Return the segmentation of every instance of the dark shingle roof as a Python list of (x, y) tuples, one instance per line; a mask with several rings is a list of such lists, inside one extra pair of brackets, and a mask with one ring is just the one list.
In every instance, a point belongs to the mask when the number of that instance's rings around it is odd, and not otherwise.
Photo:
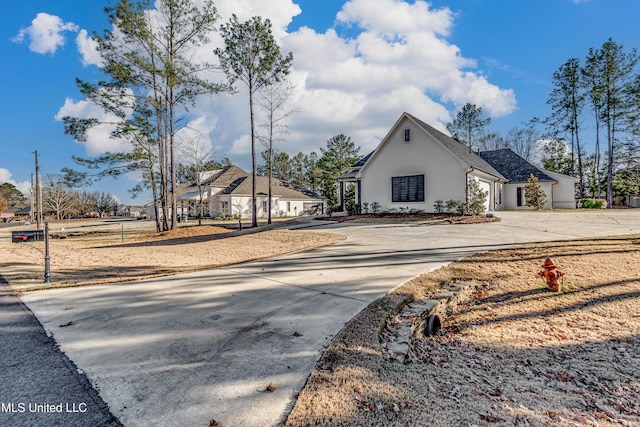
[(526, 160), (508, 148), (497, 150), (480, 152), (479, 155), (496, 169), (512, 183), (522, 183), (527, 181), (531, 174), (538, 178), (540, 182), (555, 182), (555, 180), (547, 175), (542, 171)]
[[(272, 194), (281, 196), (286, 199), (295, 199), (299, 200), (316, 199), (321, 200), (323, 197), (310, 191), (299, 188), (291, 184), (287, 183), (273, 177), (272, 182)], [(252, 194), (252, 184), (251, 175), (237, 180), (224, 190), (224, 194), (247, 195)], [(256, 194), (264, 195), (268, 194), (268, 177), (260, 176), (256, 176)]]
[(360, 168), (364, 166), (364, 165), (373, 154), (374, 154), (375, 150), (365, 156), (356, 163), (353, 167), (354, 168)]
[(29, 214), (31, 210), (30, 207), (22, 207), (14, 205), (13, 206), (9, 206), (5, 211), (0, 213), (7, 214), (19, 214), (17, 215)]
[(208, 186), (209, 185), (214, 187), (223, 188), (228, 187), (238, 181), (239, 179), (248, 177), (251, 175), (235, 165), (224, 167), (224, 168), (205, 180), (203, 184)]
[(341, 175), (338, 177), (337, 178), (338, 181), (345, 180), (353, 179), (356, 178), (359, 172), (359, 168), (357, 169), (353, 169), (346, 173)]
[[(205, 187), (209, 186), (223, 189), (221, 194), (250, 195), (252, 192), (252, 184), (251, 175), (237, 166), (234, 165), (223, 168), (205, 180), (202, 185)], [(312, 192), (274, 178), (272, 181), (272, 194), (281, 196), (287, 199), (299, 200), (316, 199), (321, 200), (322, 196)], [(198, 193), (198, 188), (196, 184), (180, 184), (176, 190), (178, 197), (189, 198), (196, 198)], [(263, 195), (268, 194), (268, 177), (256, 176), (256, 193)]]
[(337, 181), (346, 180), (351, 180), (357, 177), (359, 171), (366, 163), (369, 159), (375, 152), (375, 150), (365, 156), (352, 166), (348, 172), (337, 177)]

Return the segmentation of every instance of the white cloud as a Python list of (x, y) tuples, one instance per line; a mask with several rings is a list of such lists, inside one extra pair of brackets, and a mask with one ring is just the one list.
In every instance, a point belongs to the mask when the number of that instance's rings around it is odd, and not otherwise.
[[(240, 136), (232, 142), (229, 152), (232, 156), (245, 156), (251, 154), (251, 140), (250, 135), (246, 134)], [(258, 150), (258, 147), (255, 149)]]
[[(87, 132), (85, 141), (79, 142), (85, 146), (85, 148), (88, 156), (96, 156), (108, 152), (127, 152), (132, 149), (129, 145), (117, 139), (111, 138), (111, 134), (116, 126), (109, 124), (102, 124), (91, 128)], [(75, 101), (67, 97), (65, 102), (56, 115), (56, 120), (61, 120), (67, 116), (85, 119), (96, 118), (100, 123), (118, 122), (119, 120), (115, 115), (106, 113), (92, 102), (87, 100)]]
[(208, 118), (205, 114), (192, 120), (183, 128), (177, 133), (177, 153), (179, 162), (190, 163), (197, 161), (206, 161), (213, 153), (213, 146), (210, 137), (211, 132), (215, 129), (217, 122), (217, 118)]
[(501, 88), (489, 82), (482, 72), (476, 69), (476, 60), (463, 57), (460, 48), (446, 40), (454, 23), (454, 16), (448, 8), (432, 9), (429, 3), (419, 0), (412, 2), (397, 0), (352, 0), (346, 2), (336, 17), (338, 22), (350, 30), (351, 37), (340, 37), (333, 28), (323, 33), (305, 27), (283, 38), (283, 49), (294, 51), (294, 78), (301, 79), (299, 100), (302, 113), (292, 124), (293, 131), (291, 139), (297, 143), (289, 151), (294, 152), (300, 145), (308, 150), (323, 145), (327, 139), (338, 133), (349, 134), (363, 149), (363, 153), (373, 149), (403, 111), (411, 112), (441, 130), (453, 115), (441, 103), (448, 102), (460, 107), (468, 102), (475, 103), (496, 118), (510, 113), (516, 109), (515, 95), (512, 90)]
[(28, 181), (17, 182), (11, 178), (13, 174), (9, 170), (4, 168), (0, 168), (0, 184), (7, 183), (14, 185), (18, 190), (22, 192), (25, 197), (29, 197), (31, 187), (31, 183)]
[(301, 13), (301, 8), (292, 0), (272, 0), (266, 1), (244, 0), (218, 0), (214, 3), (221, 17), (221, 22), (225, 22), (235, 13), (241, 21), (247, 20), (254, 16), (260, 16), (271, 21), (273, 28), (274, 36), (279, 39), (286, 34), (286, 29), (291, 22), (293, 18)]
[(448, 35), (453, 22), (450, 10), (446, 8), (435, 10), (430, 10), (430, 4), (424, 1), (418, 0), (411, 4), (401, 0), (351, 0), (346, 2), (342, 9), (337, 15), (338, 20), (345, 23), (357, 25), (366, 30), (382, 34), (394, 36), (415, 32), (429, 31), (444, 36)]
[[(291, 132), (286, 142), (278, 143), (277, 149), (291, 153), (317, 151), (333, 136), (340, 133), (350, 135), (365, 155), (376, 146), (404, 110), (443, 130), (455, 113), (445, 108), (445, 103), (459, 107), (470, 101), (495, 118), (514, 112), (517, 106), (514, 92), (491, 83), (478, 67), (475, 59), (464, 57), (460, 48), (447, 40), (455, 23), (455, 15), (447, 8), (434, 9), (428, 1), (376, 0), (349, 0), (336, 15), (337, 26), (347, 30), (301, 28), (291, 34), (286, 31), (295, 16), (306, 12), (291, 0), (273, 0), (262, 2), (251, 0), (217, 0), (215, 4), (221, 16), (219, 23), (227, 22), (233, 12), (243, 21), (257, 14), (272, 21), (274, 33), (284, 53), (292, 51), (294, 55), (293, 70), (288, 79), (297, 85), (296, 102), (300, 112), (290, 118)], [(210, 143), (216, 159), (228, 156), (235, 162), (246, 167), (250, 148), (248, 99), (244, 88), (238, 84), (238, 95), (218, 95), (200, 98), (190, 111), (197, 116), (192, 122)], [(88, 154), (106, 151), (117, 143), (109, 138), (109, 131), (103, 131), (86, 144)], [(198, 49), (196, 56), (202, 60), (215, 61), (212, 50), (221, 44), (220, 35), (213, 33), (209, 44)], [(58, 116), (64, 111), (80, 110), (82, 114), (99, 114), (82, 102), (67, 101)], [(87, 63), (96, 63), (98, 58), (82, 55)], [(87, 34), (82, 33), (77, 38), (88, 42)], [(258, 151), (265, 149), (258, 143)]]
[(78, 50), (82, 56), (82, 62), (83, 66), (95, 65), (99, 67), (103, 67), (103, 60), (97, 48), (97, 42), (92, 39), (88, 34), (86, 30), (82, 29), (78, 34), (76, 38), (76, 43)]
[(29, 27), (21, 29), (19, 33), (11, 40), (18, 43), (23, 42), (27, 36), (30, 40), (29, 49), (34, 52), (42, 54), (49, 53), (54, 54), (58, 48), (64, 46), (65, 42), (64, 33), (66, 31), (78, 32), (78, 26), (70, 22), (64, 23), (60, 17), (44, 13), (38, 13), (36, 17)]

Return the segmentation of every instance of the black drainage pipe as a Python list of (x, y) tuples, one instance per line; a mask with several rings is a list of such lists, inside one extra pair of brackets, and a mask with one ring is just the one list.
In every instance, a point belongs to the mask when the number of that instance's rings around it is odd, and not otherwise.
[(441, 321), (438, 315), (430, 315), (427, 319), (424, 332), (425, 336), (430, 336), (436, 334), (441, 328)]

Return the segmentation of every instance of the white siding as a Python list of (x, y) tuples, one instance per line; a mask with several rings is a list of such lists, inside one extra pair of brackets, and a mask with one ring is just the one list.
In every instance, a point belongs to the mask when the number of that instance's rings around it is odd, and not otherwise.
[[(504, 190), (503, 199), (504, 209), (519, 210), (529, 210), (533, 208), (526, 205), (526, 192), (524, 187), (527, 183), (509, 183), (504, 185)], [(543, 209), (552, 209), (553, 195), (552, 186), (553, 188), (553, 183), (547, 182), (543, 182), (539, 184), (547, 196), (545, 205)], [(517, 188), (522, 187), (522, 206), (517, 206)]]
[(553, 187), (553, 208), (576, 209), (575, 188), (576, 179), (570, 176), (544, 170), (543, 172), (558, 182)]
[[(231, 203), (232, 207), (230, 215), (239, 215), (243, 218), (250, 218), (252, 215), (252, 209), (251, 196), (239, 196), (233, 195)], [(256, 205), (257, 217), (262, 218), (268, 218), (268, 210), (263, 209), (265, 202), (268, 207), (268, 196), (257, 196), (256, 201)], [(281, 208), (279, 207), (280, 201), (279, 197), (274, 196), (272, 199), (272, 217), (280, 216), (279, 215)]]
[[(396, 129), (394, 133), (389, 135), (386, 143), (381, 145), (378, 150), (361, 171), (362, 179), (362, 203), (380, 203), (383, 209), (388, 209), (406, 207), (428, 211), (432, 211), (435, 200), (441, 200), (445, 201), (450, 199), (465, 200), (466, 176), (466, 165), (437, 141), (415, 126), (412, 122), (405, 118)], [(413, 175), (424, 175), (425, 195), (425, 202), (392, 202), (392, 177), (410, 176)], [(411, 141), (404, 142), (404, 129), (410, 129)]]
[[(223, 195), (216, 196), (216, 201), (213, 208), (212, 213), (218, 215), (222, 209), (222, 202), (229, 202), (229, 215), (239, 215), (243, 218), (249, 218), (252, 216), (251, 201), (251, 196)], [(272, 198), (272, 217), (287, 216), (300, 216), (304, 214), (304, 207), (305, 203), (321, 203), (321, 201), (308, 199), (304, 200), (292, 200), (283, 199), (279, 196), (274, 195)], [(257, 216), (260, 218), (268, 218), (268, 211), (264, 210), (264, 202), (268, 201), (268, 196), (257, 196)], [(290, 202), (290, 212), (287, 212), (287, 202)]]

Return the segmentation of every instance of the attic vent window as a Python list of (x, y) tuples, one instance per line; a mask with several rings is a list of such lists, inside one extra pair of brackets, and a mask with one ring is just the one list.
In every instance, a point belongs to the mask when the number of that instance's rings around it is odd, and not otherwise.
[(404, 140), (405, 142), (409, 142), (410, 140), (410, 129), (405, 129), (404, 132)]

